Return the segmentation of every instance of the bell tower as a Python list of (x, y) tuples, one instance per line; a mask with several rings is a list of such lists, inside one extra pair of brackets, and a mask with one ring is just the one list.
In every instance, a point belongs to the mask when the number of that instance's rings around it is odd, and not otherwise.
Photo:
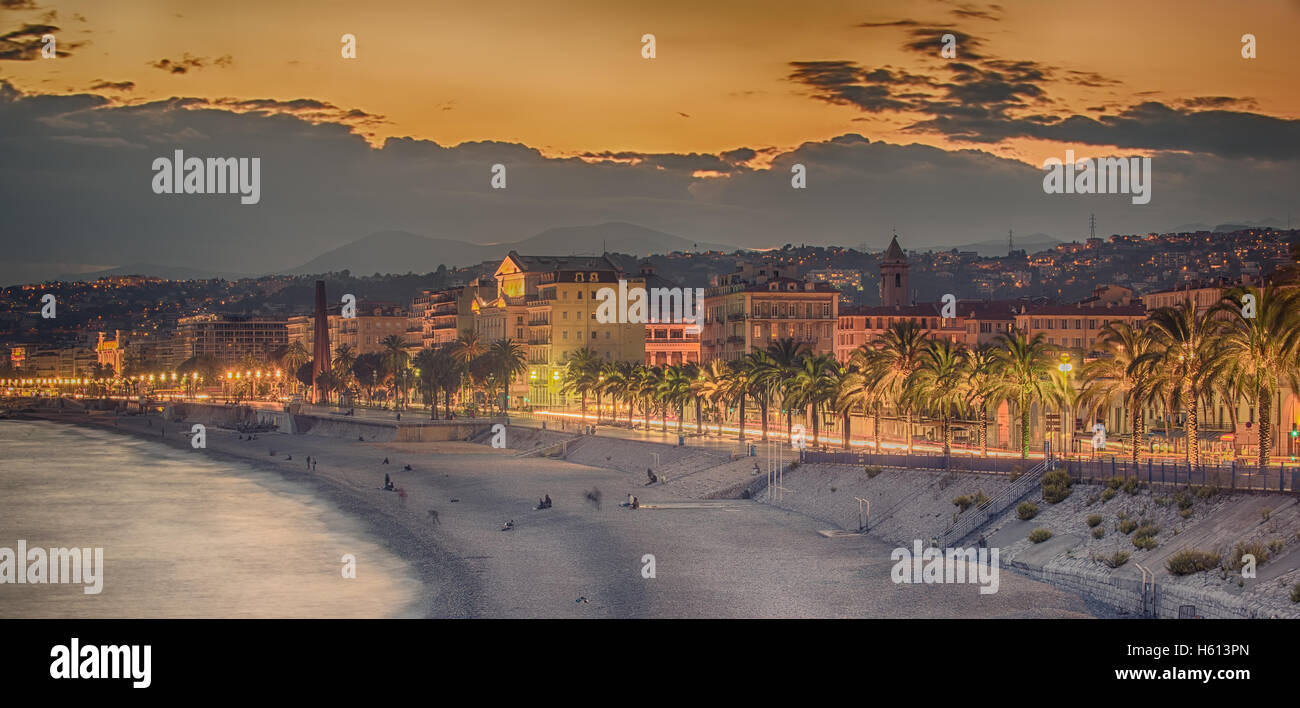
[(895, 234), (880, 263), (881, 287), (881, 302), (883, 306), (906, 306), (911, 305), (908, 274), (909, 267), (906, 255), (902, 251)]

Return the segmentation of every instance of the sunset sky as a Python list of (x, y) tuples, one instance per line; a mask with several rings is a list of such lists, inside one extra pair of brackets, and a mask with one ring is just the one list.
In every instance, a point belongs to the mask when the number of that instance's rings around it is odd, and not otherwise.
[[(533, 148), (553, 167), (559, 157), (646, 167), (682, 178), (672, 197), (718, 204), (741, 179), (783, 168), (800, 149), (813, 156), (840, 136), (859, 135), (874, 145), (929, 146), (948, 152), (972, 149), (1033, 167), (1071, 147), (1080, 155), (1136, 154), (1221, 161), (1211, 172), (1246, 169), (1264, 183), (1295, 187), (1300, 156), (1299, 0), (1244, 2), (1014, 2), (598, 2), (357, 2), (234, 0), (220, 2), (0, 0), (0, 82), (0, 99), (51, 111), (32, 121), (52, 140), (140, 145), (125, 133), (158, 127), (157, 114), (185, 137), (183, 113), (287, 113), (315, 124), (343, 124), (381, 158), (386, 138), (409, 138), (446, 148), (485, 140)], [(603, 218), (633, 221), (705, 241), (768, 246), (784, 236), (724, 234), (721, 219), (696, 221), (602, 207), (598, 216), (586, 204), (571, 217), (533, 212), (496, 224), (494, 234), (522, 238), (545, 228)], [(1226, 201), (1212, 213), (1134, 212), (1109, 222), (1116, 231), (1168, 227), (1200, 220), (1285, 218), (1293, 203), (1251, 190), (1257, 200)], [(954, 237), (953, 243), (976, 241), (1007, 228), (956, 213), (948, 224), (914, 222), (897, 212), (881, 219), (928, 232), (920, 243), (931, 245), (953, 224), (975, 223), (981, 232)], [(407, 217), (355, 229), (407, 228), (429, 236), (439, 229)], [(1184, 204), (1205, 206), (1181, 168), (1175, 185)], [(53, 32), (63, 57), (42, 60), (39, 35)], [(958, 36), (956, 59), (940, 58), (942, 33)], [(85, 237), (63, 232), (48, 245), (85, 248)], [(357, 36), (357, 60), (340, 57), (340, 36)], [(323, 249), (365, 235), (341, 230), (318, 243)], [(473, 218), (464, 214), (447, 228), (468, 240), (492, 237), (461, 232)], [(1258, 59), (1241, 58), (1242, 36), (1256, 36)], [(55, 252), (27, 254), (33, 260), (73, 262), (77, 256)], [(655, 34), (657, 58), (643, 59), (641, 36)], [(1043, 218), (1017, 227), (1073, 237), (1050, 229)], [(631, 187), (621, 200), (661, 199)], [(1157, 199), (1173, 196), (1168, 178), (1156, 186)], [(59, 133), (60, 120), (82, 128), (77, 136)], [(267, 138), (266, 125), (250, 119), (247, 130)], [(836, 241), (835, 224), (812, 229)], [(38, 102), (43, 93), (63, 97), (64, 104)], [(817, 173), (812, 185), (823, 184), (832, 171)]]

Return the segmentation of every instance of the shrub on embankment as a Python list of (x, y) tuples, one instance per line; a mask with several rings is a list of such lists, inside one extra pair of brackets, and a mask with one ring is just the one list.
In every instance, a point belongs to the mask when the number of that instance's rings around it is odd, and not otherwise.
[(1183, 576), (1205, 571), (1215, 567), (1221, 562), (1221, 556), (1217, 553), (1195, 549), (1184, 549), (1169, 557), (1166, 562), (1166, 567), (1172, 575)]

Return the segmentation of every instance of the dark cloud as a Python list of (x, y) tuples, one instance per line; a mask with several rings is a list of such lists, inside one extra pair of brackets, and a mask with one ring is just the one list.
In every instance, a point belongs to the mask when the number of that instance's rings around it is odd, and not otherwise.
[(124, 91), (132, 91), (135, 87), (135, 83), (131, 81), (111, 82), (103, 80), (98, 80), (90, 86), (91, 90)]
[[(57, 34), (59, 27), (48, 24), (25, 24), (20, 28), (0, 35), (0, 61), (30, 61), (42, 58), (41, 52), (44, 45), (43, 36), (47, 34)], [(85, 43), (71, 43), (61, 42), (56, 39), (56, 56), (61, 57), (71, 56), (67, 49), (76, 49)]]
[[(852, 106), (867, 114), (897, 114), (914, 119), (903, 130), (919, 134), (939, 134), (956, 141), (991, 145), (1010, 138), (1032, 138), (1150, 150), (1180, 150), (1234, 158), (1293, 159), (1300, 154), (1300, 122), (1247, 112), (1255, 107), (1253, 99), (1219, 96), (1185, 98), (1169, 105), (1151, 100), (1128, 106), (1114, 104), (1083, 109), (1095, 113), (1116, 113), (1092, 117), (1074, 112), (1054, 99), (1049, 89), (1061, 83), (1091, 88), (1114, 87), (1121, 82), (1095, 72), (1067, 70), (1033, 61), (1001, 58), (985, 54), (983, 39), (956, 30), (937, 27), (907, 29), (903, 48), (934, 60), (931, 73), (921, 74), (889, 66), (869, 68), (848, 60), (792, 61), (787, 79), (810, 89), (810, 97), (829, 103)], [(938, 60), (942, 36), (948, 32), (956, 36), (959, 60)], [(906, 19), (892, 26), (910, 26), (914, 23)]]
[(880, 22), (864, 22), (856, 26), (863, 28), (901, 27), (919, 26), (922, 23), (908, 19), (903, 20)]
[[(1153, 200), (1146, 206), (1131, 205), (1129, 198), (1043, 194), (1040, 168), (975, 150), (946, 150), (920, 145), (897, 145), (848, 134), (784, 149), (743, 147), (721, 153), (653, 154), (625, 151), (552, 158), (525, 144), (487, 141), (448, 146), (427, 140), (397, 137), (374, 147), (348, 125), (300, 116), (338, 108), (313, 99), (270, 101), (230, 99), (227, 105), (187, 96), (127, 106), (98, 95), (25, 95), (0, 80), (0, 165), (40, 165), (39, 169), (0, 170), (1, 247), (8, 263), (161, 263), (235, 272), (262, 272), (292, 268), (323, 252), (377, 231), (395, 229), (480, 243), (512, 242), (555, 226), (627, 221), (703, 242), (765, 247), (796, 241), (884, 248), (895, 224), (906, 247), (959, 245), (1005, 234), (1007, 229), (1074, 239), (1085, 235), (1090, 212), (1108, 232), (1139, 233), (1191, 222), (1224, 223), (1286, 212), (1300, 183), (1300, 162), (1168, 153), (1154, 157)], [(150, 190), (152, 160), (178, 149), (193, 157), (260, 157), (261, 202), (246, 207), (230, 195), (156, 195)], [(1154, 132), (1169, 131), (1183, 113), (1149, 105), (1121, 119), (1158, 125)], [(1034, 131), (1129, 130), (1101, 120), (1079, 127), (1033, 119)], [(795, 162), (807, 167), (808, 189), (792, 190), (789, 176)], [(491, 166), (507, 165), (509, 189), (491, 189)], [(770, 167), (749, 166), (758, 157), (769, 157)]]
[(915, 52), (939, 57), (940, 51), (945, 44), (943, 36), (951, 34), (954, 40), (957, 56), (965, 60), (976, 60), (984, 58), (979, 52), (985, 41), (956, 29), (937, 27), (926, 27), (910, 30), (908, 34), (912, 37), (912, 41), (905, 43), (904, 48)]
[(212, 66), (223, 68), (230, 66), (233, 60), (230, 55), (226, 55), (212, 59), (205, 57), (195, 57), (186, 52), (180, 59), (175, 60), (164, 58), (148, 63), (149, 66), (174, 74), (184, 74), (192, 70), (196, 70)]

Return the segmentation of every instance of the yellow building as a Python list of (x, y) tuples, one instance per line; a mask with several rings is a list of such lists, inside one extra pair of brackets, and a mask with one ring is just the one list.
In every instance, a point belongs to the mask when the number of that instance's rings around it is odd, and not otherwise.
[[(598, 291), (606, 287), (618, 289), (620, 272), (617, 266), (605, 257), (565, 256), (560, 257), (522, 256), (512, 250), (496, 270), (497, 298), (490, 303), (480, 303), (478, 324), (481, 339), (487, 342), (507, 338), (526, 343), (529, 364), (526, 383), (512, 387), (512, 395), (523, 399), (520, 403), (536, 405), (554, 405), (565, 398), (560, 394), (562, 374), (574, 352), (587, 347), (604, 361), (643, 362), (645, 355), (645, 324), (641, 323), (597, 321)], [(642, 278), (629, 278), (628, 287), (643, 285)]]

